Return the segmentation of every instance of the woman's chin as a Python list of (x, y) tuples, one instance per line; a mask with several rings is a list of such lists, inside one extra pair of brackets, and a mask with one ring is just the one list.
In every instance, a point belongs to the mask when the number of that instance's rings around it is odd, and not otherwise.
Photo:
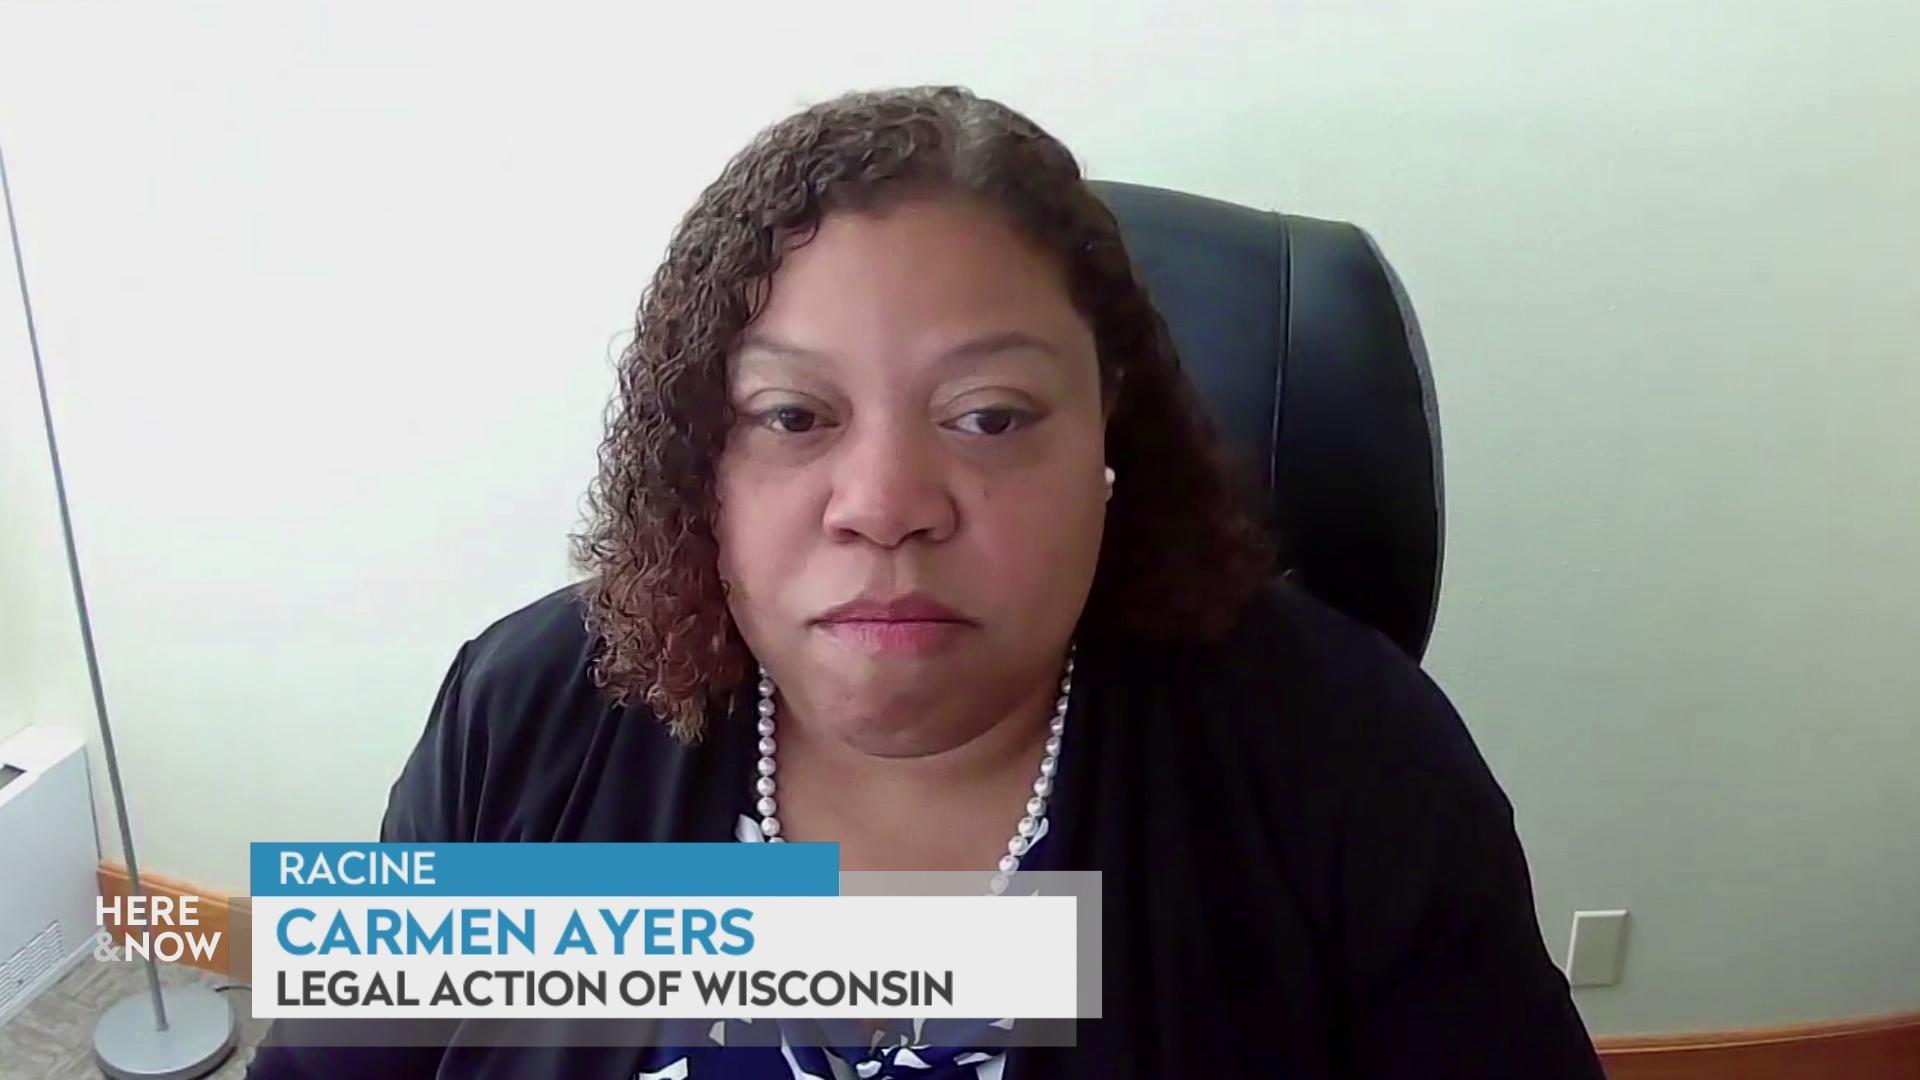
[(967, 722), (950, 707), (942, 708), (941, 703), (950, 699), (950, 692), (930, 691), (929, 682), (937, 686), (946, 686), (946, 680), (917, 678), (893, 665), (884, 665), (851, 672), (843, 666), (826, 710), (830, 714), (820, 717), (816, 730), (828, 733), (834, 741), (873, 756), (885, 758), (915, 758), (939, 753), (967, 742), (972, 733), (957, 729)]
[(874, 758), (889, 759), (908, 759), (928, 757), (951, 750), (968, 742), (970, 733), (952, 730), (946, 725), (929, 725), (924, 711), (910, 717), (883, 713), (847, 719), (836, 725), (835, 736), (839, 742)]

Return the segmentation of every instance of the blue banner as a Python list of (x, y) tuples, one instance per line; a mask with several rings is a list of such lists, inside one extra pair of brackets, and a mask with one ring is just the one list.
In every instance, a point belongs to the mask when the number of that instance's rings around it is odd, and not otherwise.
[(829, 843), (438, 843), (251, 843), (251, 896), (697, 897), (833, 896), (838, 894), (838, 845)]

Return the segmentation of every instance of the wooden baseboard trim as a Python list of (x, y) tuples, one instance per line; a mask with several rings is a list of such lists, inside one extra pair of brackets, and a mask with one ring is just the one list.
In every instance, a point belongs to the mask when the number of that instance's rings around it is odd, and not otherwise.
[[(210, 956), (203, 958), (184, 956), (179, 961), (223, 976), (231, 973), (233, 928), (236, 911), (243, 920), (247, 917), (247, 907), (227, 895), (211, 891), (190, 883), (151, 872), (143, 872), (141, 876), (142, 892), (151, 897), (169, 897), (175, 901), (194, 896), (198, 922), (194, 931), (219, 932), (218, 941)], [(107, 901), (127, 897), (131, 891), (131, 883), (124, 863), (103, 860), (96, 869), (100, 896)], [(125, 927), (110, 920), (103, 928), (111, 932), (116, 943), (125, 943)]]
[[(1604, 1038), (1597, 1041), (1609, 1080), (1911, 1080), (1920, 1076), (1920, 1011), (1819, 1023), (1665, 1036)], [(222, 931), (218, 947), (206, 962), (183, 960), (215, 973), (229, 974), (233, 919), (248, 919), (247, 898), (235, 898), (150, 871), (142, 875), (143, 888), (150, 896), (196, 897), (201, 929)], [(101, 895), (108, 899), (129, 895), (130, 884), (124, 864), (102, 861), (97, 872)], [(116, 941), (122, 940), (121, 927), (111, 926)]]
[(1920, 1011), (1826, 1022), (1718, 1032), (1596, 1040), (1609, 1080), (1896, 1080), (1920, 1077)]

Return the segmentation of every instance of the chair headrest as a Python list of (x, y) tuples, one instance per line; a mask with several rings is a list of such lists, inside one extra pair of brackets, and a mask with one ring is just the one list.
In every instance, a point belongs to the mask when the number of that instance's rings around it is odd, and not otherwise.
[(1263, 481), (1282, 556), (1278, 571), (1320, 599), (1377, 628), (1417, 660), (1424, 652), (1436, 612), (1444, 537), (1444, 496), (1438, 419), (1423, 342), (1411, 306), (1384, 256), (1362, 230), (1351, 224), (1285, 215), (1175, 191), (1097, 180), (1090, 185), (1116, 216), (1134, 262), (1181, 355), (1183, 366), (1225, 441)]

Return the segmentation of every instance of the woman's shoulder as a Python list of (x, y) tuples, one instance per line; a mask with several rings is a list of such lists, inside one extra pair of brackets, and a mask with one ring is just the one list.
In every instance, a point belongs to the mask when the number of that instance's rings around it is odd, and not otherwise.
[(1222, 688), (1212, 720), (1229, 726), (1267, 761), (1295, 762), (1301, 768), (1365, 786), (1411, 785), (1450, 798), (1469, 798), (1503, 808), (1506, 804), (1458, 710), (1421, 665), (1381, 632), (1291, 584), (1277, 580), (1257, 591), (1230, 632), (1219, 642), (1186, 652), (1189, 677)]
[(491, 622), (461, 646), (453, 667), (459, 683), (455, 688), (465, 721), (481, 728), (490, 742), (522, 754), (568, 753), (567, 745), (585, 735), (592, 725), (587, 722), (616, 707), (592, 676), (597, 639), (585, 623), (585, 608), (576, 584), (555, 590)]
[(570, 793), (587, 755), (616, 743), (628, 766), (636, 767), (661, 756), (667, 737), (658, 722), (635, 723), (592, 677), (597, 638), (588, 627), (576, 584), (552, 591), (488, 623), (459, 647), (445, 675), (419, 739), (389, 793), (389, 811), (382, 831), (396, 833), (395, 839), (512, 839), (539, 826)]
[(602, 725), (618, 726), (624, 752), (649, 754), (673, 750), (674, 742), (665, 724), (646, 707), (624, 704), (595, 677), (594, 665), (603, 641), (590, 626), (579, 582), (552, 591), (489, 623), (461, 647), (455, 663), (461, 697), (475, 723), (483, 724), (490, 739), (527, 755), (569, 756)]
[(586, 611), (577, 583), (554, 590), (488, 623), (462, 646), (461, 653), (469, 683), (549, 684), (571, 680), (587, 673), (592, 659), (594, 638), (585, 621)]
[(1452, 702), (1421, 666), (1382, 634), (1293, 587), (1277, 584), (1255, 599), (1234, 631), (1202, 660), (1234, 706), (1209, 709), (1210, 721), (1243, 751), (1220, 763), (1252, 823), (1239, 831), (1237, 877), (1263, 853), (1272, 853), (1286, 885), (1273, 895), (1291, 895), (1332, 965), (1334, 987), (1370, 1032), (1356, 1044), (1355, 1069), (1364, 1075), (1415, 1075), (1438, 1054), (1449, 1055), (1455, 1075), (1599, 1076), (1599, 1071), (1561, 975), (1543, 948), (1525, 856), (1515, 828), (1513, 809)]

